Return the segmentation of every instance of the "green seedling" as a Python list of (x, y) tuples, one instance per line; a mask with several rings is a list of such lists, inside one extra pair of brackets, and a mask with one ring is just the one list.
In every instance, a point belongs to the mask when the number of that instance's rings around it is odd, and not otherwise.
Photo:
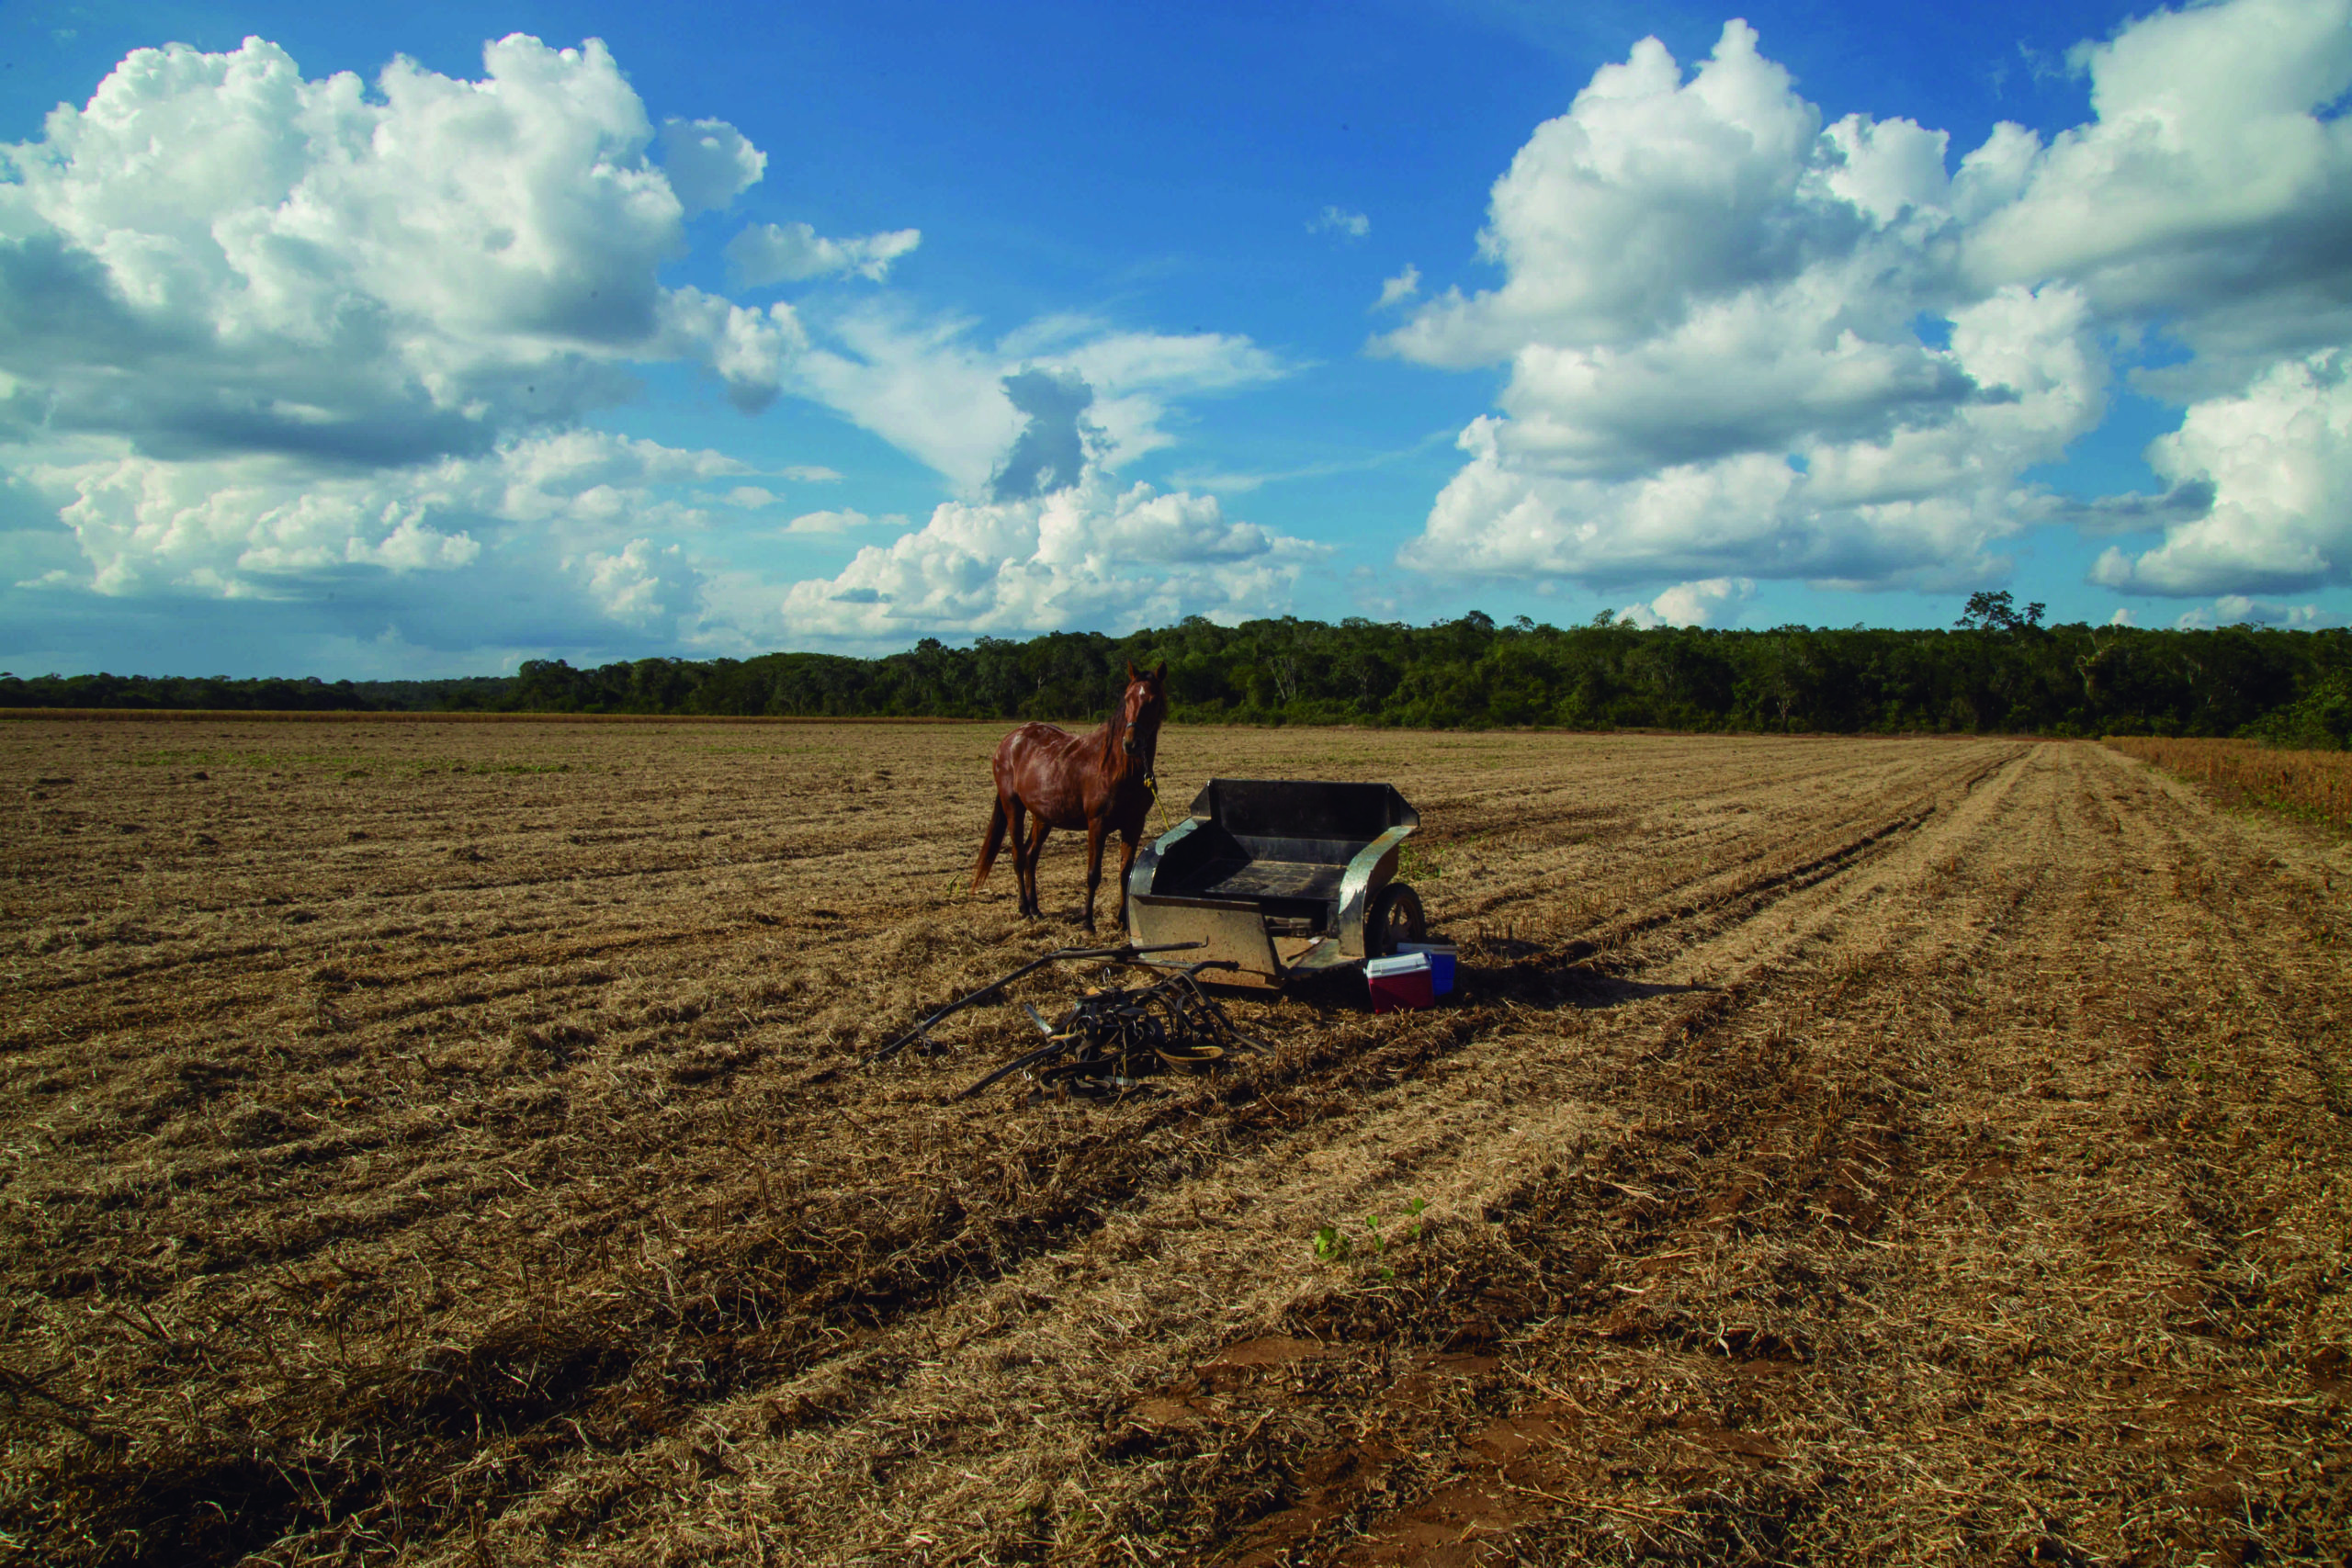
[[(1376, 1215), (1366, 1215), (1359, 1222), (1362, 1236), (1353, 1235), (1340, 1224), (1326, 1224), (1313, 1232), (1310, 1239), (1314, 1254), (1320, 1262), (1343, 1262), (1360, 1255), (1376, 1258), (1382, 1258), (1390, 1247), (1419, 1240), (1422, 1234), (1421, 1216), (1427, 1206), (1426, 1200), (1418, 1198), (1408, 1201), (1400, 1218), (1405, 1227), (1393, 1240), (1384, 1233), (1383, 1221)], [(1382, 1278), (1394, 1278), (1393, 1269), (1383, 1267)]]
[(1433, 846), (1424, 845), (1408, 839), (1399, 847), (1396, 877), (1410, 882), (1427, 882), (1442, 879), (1445, 871), (1444, 858)]

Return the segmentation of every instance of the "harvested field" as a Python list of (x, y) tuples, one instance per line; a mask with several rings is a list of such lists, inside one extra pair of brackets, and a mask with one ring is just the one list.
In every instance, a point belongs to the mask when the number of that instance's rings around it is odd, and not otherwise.
[[(997, 728), (258, 722), (0, 724), (6, 1014), (0, 1021), (0, 1559), (41, 1564), (1300, 1562), (2332, 1561), (2352, 1552), (2352, 851), (2321, 829), (2214, 812), (2191, 786), (2096, 744), (1169, 730), (1161, 777), (1180, 805), (1210, 773), (1390, 780), (1423, 814), (1406, 874), (1464, 949), (1462, 994), (1440, 1010), (1372, 1018), (1341, 990), (1230, 1005), (1280, 1055), (1116, 1104), (946, 1097), (1037, 1037), (1017, 1008), (976, 1009), (938, 1030), (953, 1050), (860, 1071), (856, 1058), (933, 1006), (1078, 934), (1014, 921), (1010, 872), (967, 901)], [(1065, 835), (1043, 871), (1048, 908), (1076, 910), (1080, 865)], [(1102, 977), (1046, 973), (1014, 991), (1049, 1012)]]
[(2352, 827), (2352, 753), (2275, 749), (2248, 739), (2111, 738), (2104, 743), (2122, 752), (2215, 787), (2225, 796), (2299, 813), (2336, 828)]

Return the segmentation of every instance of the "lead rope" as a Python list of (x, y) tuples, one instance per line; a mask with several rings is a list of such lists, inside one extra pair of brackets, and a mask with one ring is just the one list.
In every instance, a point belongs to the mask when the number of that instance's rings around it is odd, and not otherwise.
[(1153, 770), (1147, 773), (1144, 783), (1151, 800), (1157, 821), (1157, 829), (1154, 834), (1155, 841), (1169, 830), (1169, 826), (1165, 804), (1159, 795), (1155, 765)]

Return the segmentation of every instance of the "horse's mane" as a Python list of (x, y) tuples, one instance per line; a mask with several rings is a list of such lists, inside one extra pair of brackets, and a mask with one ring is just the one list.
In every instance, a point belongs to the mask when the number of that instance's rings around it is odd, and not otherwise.
[(1125, 714), (1125, 696), (1124, 689), (1119, 703), (1114, 706), (1102, 730), (1103, 764), (1107, 776), (1120, 777), (1125, 772), (1125, 754), (1120, 743), (1127, 728)]
[(1120, 703), (1114, 707), (1102, 730), (1103, 764), (1107, 773), (1116, 774), (1123, 753), (1119, 742), (1125, 730), (1124, 693)]
[(1128, 773), (1129, 763), (1121, 742), (1127, 729), (1125, 692), (1123, 688), (1120, 700), (1114, 707), (1102, 730), (1102, 759), (1106, 775), (1113, 777), (1123, 777)]

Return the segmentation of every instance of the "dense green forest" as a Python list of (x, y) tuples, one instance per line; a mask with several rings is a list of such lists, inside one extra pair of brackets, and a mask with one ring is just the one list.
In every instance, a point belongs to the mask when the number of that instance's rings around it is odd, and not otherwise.
[(2294, 744), (2343, 747), (2352, 736), (2352, 633), (2233, 627), (2186, 631), (2041, 625), (2039, 604), (2018, 614), (2007, 594), (1977, 594), (1954, 630), (1640, 628), (1605, 615), (1580, 627), (1497, 622), (1480, 613), (1421, 627), (1351, 619), (1334, 625), (1287, 618), (1221, 626), (1198, 618), (1120, 637), (1073, 632), (954, 648), (928, 638), (906, 652), (868, 660), (805, 652), (703, 660), (649, 659), (577, 670), (560, 660), (526, 662), (515, 677), (394, 682), (0, 675), (0, 706), (786, 716), (1093, 719), (1114, 700), (1126, 664), (1168, 663), (1172, 717), (1180, 721), (1456, 727), (1541, 726), (1785, 732), (2252, 735)]

